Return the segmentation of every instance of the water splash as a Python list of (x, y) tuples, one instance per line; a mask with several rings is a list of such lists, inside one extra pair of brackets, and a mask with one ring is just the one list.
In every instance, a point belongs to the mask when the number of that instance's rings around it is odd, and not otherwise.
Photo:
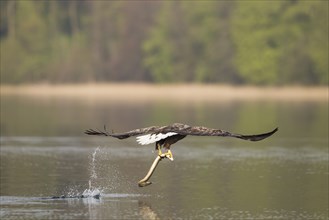
[(92, 154), (90, 165), (90, 178), (88, 184), (89, 182), (89, 188), (84, 190), (84, 191), (82, 194), (83, 197), (86, 198), (88, 197), (99, 198), (101, 193), (101, 190), (94, 186), (97, 180), (96, 165), (96, 155), (100, 150), (100, 148), (98, 146)]
[(82, 197), (84, 198), (88, 198), (90, 197), (99, 199), (101, 194), (101, 191), (97, 188), (93, 188), (95, 189), (87, 189), (82, 193)]
[[(89, 171), (88, 188), (82, 188), (76, 189), (76, 186), (73, 187), (71, 186), (68, 194), (60, 197), (69, 198), (94, 198), (99, 199), (101, 195), (109, 191), (115, 191), (117, 187), (122, 187), (122, 183), (127, 183), (128, 181), (119, 173), (117, 167), (112, 162), (109, 170), (108, 161), (110, 155), (109, 151), (100, 147), (96, 147), (88, 156), (89, 162)], [(129, 191), (129, 185), (125, 189)]]
[(97, 178), (96, 170), (95, 167), (96, 153), (101, 150), (100, 149), (98, 146), (92, 154), (91, 167), (91, 180), (96, 180)]

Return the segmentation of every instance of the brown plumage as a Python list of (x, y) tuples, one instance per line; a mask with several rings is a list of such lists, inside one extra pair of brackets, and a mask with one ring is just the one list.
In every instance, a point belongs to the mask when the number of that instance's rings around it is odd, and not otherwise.
[[(265, 133), (253, 135), (246, 135), (236, 134), (222, 130), (218, 129), (214, 129), (201, 126), (191, 126), (184, 124), (179, 123), (175, 123), (167, 126), (154, 126), (143, 128), (141, 128), (122, 133), (109, 133), (104, 126), (104, 131), (90, 129), (85, 131), (85, 134), (92, 135), (108, 136), (113, 137), (120, 139), (125, 139), (134, 136), (149, 134), (150, 138), (154, 134), (155, 141), (151, 141), (149, 143), (156, 142), (162, 146), (167, 145), (166, 148), (168, 148), (173, 144), (189, 135), (198, 136), (213, 136), (232, 137), (252, 141), (259, 141), (268, 137), (275, 133), (278, 129), (277, 127), (272, 131)], [(155, 137), (160, 134), (164, 137), (160, 139)], [(169, 133), (171, 133), (171, 136), (165, 136)]]

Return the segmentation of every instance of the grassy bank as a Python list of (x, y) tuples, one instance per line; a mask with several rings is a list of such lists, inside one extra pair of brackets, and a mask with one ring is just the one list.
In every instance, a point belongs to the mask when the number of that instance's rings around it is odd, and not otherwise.
[(240, 100), (258, 100), (315, 101), (328, 101), (328, 87), (301, 87), (297, 86), (287, 87), (260, 87), (244, 86), (214, 85), (188, 84), (160, 85), (148, 84), (128, 83), (126, 84), (72, 84), (56, 85), (44, 84), (22, 85), (17, 86), (5, 85), (0, 85), (1, 96), (16, 95), (23, 96), (46, 97), (75, 98), (82, 98), (116, 100), (130, 101), (153, 100), (205, 101), (217, 101)]

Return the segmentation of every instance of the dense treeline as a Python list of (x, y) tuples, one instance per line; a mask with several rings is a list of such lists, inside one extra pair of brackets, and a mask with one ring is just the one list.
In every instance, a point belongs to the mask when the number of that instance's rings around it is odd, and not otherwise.
[(309, 84), (317, 85), (328, 83), (328, 1), (310, 1), (289, 0), (285, 1), (1, 1), (1, 24), (0, 28), (1, 56), (1, 83), (44, 82), (62, 83), (67, 82), (141, 81), (152, 82), (213, 82), (241, 84), (246, 83), (262, 85)]

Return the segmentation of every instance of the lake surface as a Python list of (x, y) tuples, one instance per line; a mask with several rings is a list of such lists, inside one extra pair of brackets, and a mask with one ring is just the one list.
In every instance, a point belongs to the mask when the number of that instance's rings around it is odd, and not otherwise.
[[(177, 102), (159, 101), (131, 102), (76, 98), (9, 96), (1, 96), (1, 164), (0, 219), (7, 219), (328, 219), (328, 156), (328, 102), (274, 101)], [(137, 184), (145, 175), (156, 156), (153, 145), (147, 146), (138, 146), (134, 138), (121, 140), (104, 137), (94, 137), (83, 135), (84, 130), (90, 128), (102, 129), (104, 125), (111, 131), (119, 132), (152, 125), (166, 125), (175, 122), (180, 122), (192, 125), (201, 125), (228, 130), (233, 132), (249, 134), (269, 131), (278, 126), (280, 130), (270, 138), (260, 142), (250, 142), (228, 138), (204, 137), (188, 137), (173, 146), (174, 161), (162, 160), (150, 180), (154, 183), (147, 187), (139, 188)], [(88, 188), (98, 189), (101, 193), (100, 199), (90, 198), (80, 198), (52, 199), (51, 196), (71, 196), (80, 195)]]

